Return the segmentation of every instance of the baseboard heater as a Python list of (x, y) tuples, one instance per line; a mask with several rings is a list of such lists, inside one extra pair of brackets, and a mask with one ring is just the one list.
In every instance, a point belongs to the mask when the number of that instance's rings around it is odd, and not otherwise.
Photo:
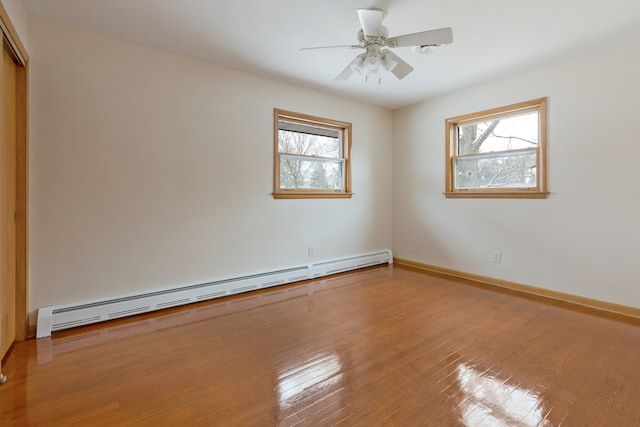
[(49, 337), (52, 332), (158, 310), (212, 299), (221, 297), (295, 282), (382, 264), (391, 264), (393, 260), (392, 251), (384, 251), (279, 270), (185, 286), (101, 300), (55, 306), (41, 307), (38, 311), (36, 338)]

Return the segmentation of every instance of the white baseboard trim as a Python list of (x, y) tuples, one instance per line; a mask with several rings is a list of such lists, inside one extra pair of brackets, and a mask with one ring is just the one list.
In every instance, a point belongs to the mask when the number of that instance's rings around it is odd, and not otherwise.
[(320, 262), (308, 265), (261, 273), (154, 291), (110, 298), (56, 306), (41, 307), (38, 311), (36, 338), (50, 337), (52, 332), (129, 316), (221, 297), (320, 277), (381, 264), (389, 264), (393, 262), (392, 250), (385, 250), (379, 252)]

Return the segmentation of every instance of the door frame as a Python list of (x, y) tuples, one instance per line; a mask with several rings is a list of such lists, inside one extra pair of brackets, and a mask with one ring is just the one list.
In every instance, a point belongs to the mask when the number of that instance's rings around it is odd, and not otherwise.
[(28, 297), (28, 167), (29, 162), (28, 125), (28, 88), (29, 58), (27, 52), (16, 31), (4, 6), (0, 2), (0, 26), (3, 36), (8, 42), (17, 65), (16, 74), (16, 267), (15, 272), (16, 299), (15, 303), (16, 315), (16, 340), (20, 341), (35, 334), (35, 327), (29, 328)]

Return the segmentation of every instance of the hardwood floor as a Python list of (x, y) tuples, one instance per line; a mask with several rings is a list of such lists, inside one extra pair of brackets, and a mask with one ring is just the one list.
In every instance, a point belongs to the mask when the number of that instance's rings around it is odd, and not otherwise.
[(345, 425), (514, 426), (640, 426), (640, 323), (538, 298), (529, 298), (399, 266), (386, 266), (356, 272), (58, 333), (51, 338), (17, 343), (3, 367), (10, 380), (0, 388), (0, 426), (104, 425), (197, 426)]

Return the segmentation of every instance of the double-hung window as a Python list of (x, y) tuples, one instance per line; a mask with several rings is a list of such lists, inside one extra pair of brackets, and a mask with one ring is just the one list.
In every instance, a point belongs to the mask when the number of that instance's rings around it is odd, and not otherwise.
[(274, 198), (351, 198), (350, 154), (351, 138), (351, 123), (328, 119), (275, 109), (274, 114), (274, 143), (275, 147), (274, 178)]
[(452, 118), (446, 120), (446, 197), (490, 197), (513, 198), (543, 198), (547, 196), (546, 183), (546, 97), (521, 103)]

